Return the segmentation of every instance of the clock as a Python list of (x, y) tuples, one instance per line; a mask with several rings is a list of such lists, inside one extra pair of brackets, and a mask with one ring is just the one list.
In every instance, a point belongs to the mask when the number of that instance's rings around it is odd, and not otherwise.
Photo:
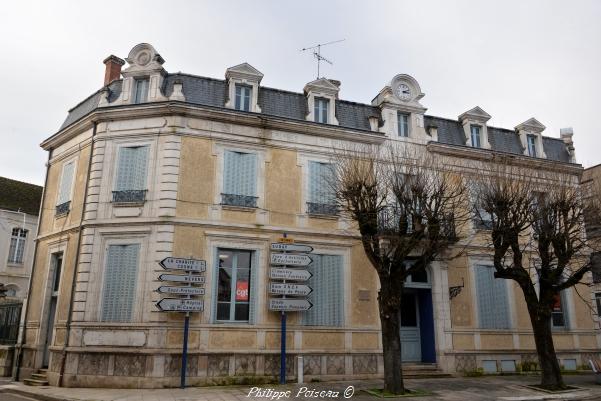
[(400, 83), (397, 87), (397, 95), (400, 99), (405, 101), (410, 99), (411, 97), (411, 91), (408, 85), (404, 84), (405, 83)]

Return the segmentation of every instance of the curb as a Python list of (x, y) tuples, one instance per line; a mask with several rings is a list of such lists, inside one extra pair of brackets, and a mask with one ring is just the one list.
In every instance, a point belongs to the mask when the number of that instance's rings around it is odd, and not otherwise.
[(17, 388), (0, 388), (0, 394), (6, 393), (7, 394), (12, 394), (24, 396), (38, 400), (43, 401), (70, 401), (75, 399), (65, 398), (61, 398), (53, 396), (46, 395), (28, 391)]

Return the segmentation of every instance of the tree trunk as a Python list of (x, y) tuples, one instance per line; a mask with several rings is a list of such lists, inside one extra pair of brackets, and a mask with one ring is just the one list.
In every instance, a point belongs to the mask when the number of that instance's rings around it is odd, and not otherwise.
[(534, 334), (536, 347), (540, 366), (542, 371), (541, 386), (551, 390), (557, 390), (566, 388), (562, 377), (553, 342), (550, 316), (531, 311), (530, 316)]
[(402, 374), (401, 348), (400, 333), (400, 302), (402, 289), (388, 281), (381, 280), (381, 287), (378, 299), (380, 314), (382, 338), (383, 350), (384, 372), (384, 390), (393, 394), (404, 394), (405, 391)]

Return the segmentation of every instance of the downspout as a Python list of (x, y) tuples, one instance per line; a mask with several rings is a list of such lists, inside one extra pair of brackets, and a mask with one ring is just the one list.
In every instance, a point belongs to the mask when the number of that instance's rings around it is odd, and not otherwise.
[(58, 383), (58, 387), (62, 387), (65, 368), (67, 351), (70, 335), (70, 328), (72, 320), (72, 314), (77, 278), (78, 266), (81, 249), (81, 242), (83, 230), (83, 224), (87, 202), (87, 197), (88, 193), (94, 147), (94, 143), (97, 130), (97, 122), (93, 122), (93, 131), (92, 133), (90, 155), (88, 163), (88, 169), (86, 175), (86, 181), (83, 200), (78, 237), (77, 250), (73, 272), (72, 285), (66, 324), (66, 335), (61, 355), (61, 362)]
[(52, 148), (48, 152), (48, 156), (44, 186), (42, 190), (42, 195), (39, 209), (34, 250), (32, 261), (32, 266), (28, 284), (27, 297), (24, 303), (23, 322), (19, 332), (20, 338), (18, 341), (17, 352), (13, 372), (13, 381), (19, 381), (20, 370), (22, 359), (22, 350), (26, 337), (25, 333), (27, 324), (27, 319), (29, 308), (29, 299), (31, 292), (39, 244), (38, 238), (40, 233), (40, 229), (42, 220), (42, 215), (44, 211), (44, 205), (46, 190), (48, 182), (50, 163), (52, 156)]

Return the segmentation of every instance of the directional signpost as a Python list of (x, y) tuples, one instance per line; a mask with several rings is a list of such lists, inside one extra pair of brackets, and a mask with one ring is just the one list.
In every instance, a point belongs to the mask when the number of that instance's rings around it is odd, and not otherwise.
[(202, 299), (192, 299), (191, 296), (201, 296), (205, 294), (205, 288), (194, 287), (193, 284), (205, 284), (205, 277), (200, 275), (206, 271), (206, 261), (202, 260), (170, 257), (167, 257), (158, 263), (163, 269), (186, 274), (160, 274), (158, 279), (162, 282), (182, 283), (186, 285), (181, 286), (161, 285), (156, 291), (162, 294), (180, 295), (186, 298), (164, 298), (155, 304), (161, 312), (185, 312), (182, 360), (180, 388), (185, 388), (186, 384), (186, 374), (189, 322), (190, 312), (202, 312), (204, 309), (204, 303)]
[(311, 302), (302, 298), (285, 298), (289, 296), (307, 296), (312, 292), (312, 288), (305, 284), (291, 283), (286, 281), (303, 282), (309, 280), (313, 275), (307, 270), (297, 268), (307, 266), (313, 262), (311, 258), (307, 253), (313, 252), (313, 247), (307, 245), (295, 244), (293, 239), (285, 235), (276, 243), (271, 243), (270, 263), (280, 267), (270, 267), (270, 280), (281, 280), (281, 282), (271, 282), (269, 286), (270, 294), (283, 296), (279, 298), (269, 298), (269, 310), (281, 312), (281, 347), (280, 384), (286, 384), (286, 312), (305, 311), (309, 310), (312, 306)]

